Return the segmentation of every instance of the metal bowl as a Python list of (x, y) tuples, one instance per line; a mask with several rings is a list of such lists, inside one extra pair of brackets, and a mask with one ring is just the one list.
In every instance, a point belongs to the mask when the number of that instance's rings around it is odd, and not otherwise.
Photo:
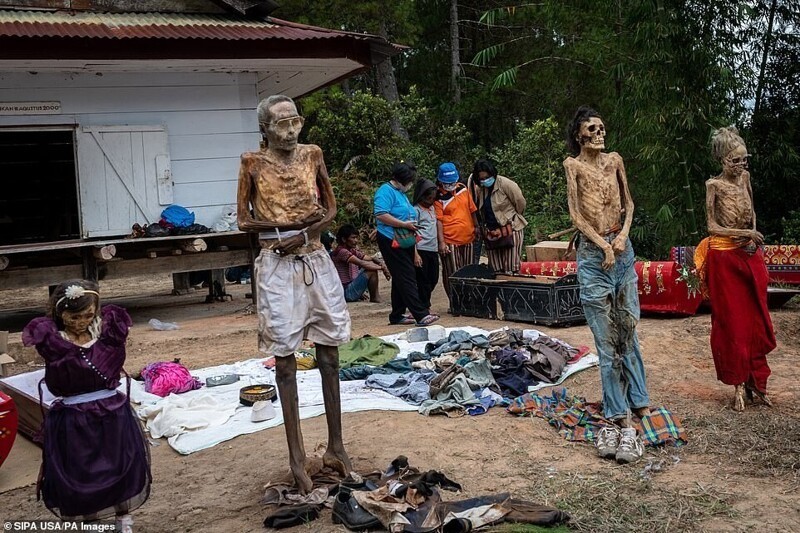
[(247, 406), (251, 406), (257, 401), (264, 401), (268, 400), (275, 401), (277, 400), (277, 393), (275, 387), (269, 384), (257, 384), (255, 385), (251, 385), (241, 388), (239, 395), (241, 404)]

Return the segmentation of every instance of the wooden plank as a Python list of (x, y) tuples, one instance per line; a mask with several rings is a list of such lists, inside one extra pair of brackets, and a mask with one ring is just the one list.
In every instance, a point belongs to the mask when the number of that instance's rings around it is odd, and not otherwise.
[(244, 246), (247, 242), (247, 233), (239, 231), (228, 231), (230, 232), (211, 233), (134, 239), (121, 238), (97, 240), (76, 240), (20, 245), (8, 245), (0, 246), (0, 252), (7, 254), (40, 252), (109, 245), (113, 244), (122, 247), (126, 245), (135, 245), (161, 241), (180, 241), (188, 239), (200, 238), (211, 241), (226, 240), (232, 238), (240, 240)]
[(226, 180), (228, 181), (209, 182), (205, 182), (201, 184), (177, 184), (175, 187), (175, 200), (179, 205), (195, 207), (214, 205), (234, 205), (237, 201), (237, 180)]
[(107, 265), (107, 274), (105, 279), (122, 277), (147, 272), (148, 274), (173, 273), (219, 269), (250, 264), (250, 250), (231, 250), (222, 252), (208, 252), (191, 255), (160, 257), (153, 259), (137, 259), (112, 262)]
[(163, 205), (169, 205), (173, 203), (174, 199), (174, 186), (171, 169), (169, 155), (165, 153), (155, 156), (156, 173), (155, 177), (157, 185), (158, 204)]
[(204, 135), (174, 135), (170, 137), (171, 161), (188, 160), (201, 160), (240, 157), (243, 152), (259, 150), (260, 136), (257, 132), (249, 133), (216, 134)]
[(101, 133), (94, 131), (89, 131), (92, 137), (98, 145), (107, 163), (105, 177), (107, 184), (108, 192), (106, 200), (108, 207), (108, 227), (100, 230), (124, 230), (143, 218), (149, 223), (158, 222), (158, 216), (151, 209), (142, 193), (143, 185), (137, 183), (133, 170), (132, 136), (136, 133), (121, 132), (117, 133)]
[(92, 232), (109, 228), (108, 196), (106, 174), (107, 163), (99, 146), (90, 135), (77, 130), (75, 136), (78, 173), (78, 187), (81, 224), (81, 234), (85, 236)]
[(83, 269), (82, 265), (61, 265), (51, 267), (16, 270), (8, 270), (0, 272), (0, 290), (21, 288), (28, 287), (42, 287), (52, 285), (57, 285), (65, 280), (81, 278), (83, 275)]
[(123, 108), (130, 112), (137, 111), (184, 111), (255, 108), (257, 104), (254, 85), (250, 90), (252, 94), (242, 90), (240, 85), (224, 86), (152, 87), (98, 87), (69, 90), (59, 87), (15, 89), (0, 88), (0, 101), (61, 101), (63, 114), (101, 113), (113, 113)]
[(232, 180), (237, 181), (241, 158), (237, 157), (220, 158), (208, 160), (191, 160), (171, 161), (173, 183), (177, 186), (179, 184), (194, 184), (195, 187), (205, 182), (211, 182)]
[(258, 133), (257, 115), (254, 107), (249, 108), (222, 110), (168, 111), (156, 112), (129, 112), (124, 109), (114, 113), (88, 113), (79, 115), (81, 125), (88, 125), (126, 124), (130, 125), (145, 124), (165, 124), (171, 135), (187, 135), (225, 133)]
[(90, 72), (0, 72), (0, 86), (10, 89), (33, 89), (59, 87), (68, 90), (103, 87), (103, 88), (174, 87), (197, 86), (229, 86), (244, 83), (255, 83), (257, 78), (256, 73), (183, 72), (165, 72), (149, 71), (140, 73), (118, 72), (104, 73), (100, 76)]

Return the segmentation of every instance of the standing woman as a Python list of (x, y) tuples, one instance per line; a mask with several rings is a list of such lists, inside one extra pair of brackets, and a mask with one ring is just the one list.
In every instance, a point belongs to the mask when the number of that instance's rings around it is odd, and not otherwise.
[(132, 531), (131, 512), (147, 500), (150, 492), (151, 476), (148, 445), (140, 424), (130, 405), (127, 395), (117, 391), (126, 354), (125, 345), (131, 320), (125, 309), (112, 305), (100, 306), (98, 286), (94, 281), (75, 280), (60, 284), (51, 297), (47, 316), (32, 320), (23, 330), (22, 339), (26, 346), (34, 346), (46, 363), (44, 381), (51, 393), (57, 397), (44, 420), (43, 464), (38, 489), (48, 509), (65, 521), (93, 521), (116, 515), (116, 531), (127, 533)]
[(494, 165), (487, 160), (481, 159), (476, 162), (469, 180), (470, 185), (476, 189), (476, 202), (483, 232), (483, 236), (490, 267), (497, 273), (514, 274), (519, 273), (524, 234), (524, 229), (528, 224), (523, 215), (526, 205), (526, 201), (519, 186), (509, 178), (498, 175)]
[[(379, 187), (374, 196), (374, 212), (377, 222), (377, 242), (383, 258), (391, 275), (391, 296), (392, 310), (389, 317), (390, 325), (400, 324), (405, 325), (416, 324), (420, 326), (427, 326), (438, 320), (438, 316), (430, 314), (420, 300), (414, 264), (417, 226), (415, 222), (416, 211), (409, 201), (406, 195), (416, 176), (416, 170), (413, 165), (403, 162), (395, 165), (392, 171), (392, 179)], [(407, 308), (410, 312), (411, 316), (405, 314)]]
[(465, 185), (459, 182), (459, 174), (454, 164), (449, 162), (440, 165), (437, 176), (438, 192), (435, 207), (437, 217), (438, 239), (438, 245), (442, 263), (442, 275), (444, 287), (450, 299), (450, 288), (449, 279), (452, 274), (461, 268), (472, 263), (473, 259), (473, 243), (477, 233), (477, 219), (475, 213), (477, 209), (471, 195)]
[(747, 165), (747, 149), (737, 130), (733, 127), (717, 129), (712, 138), (713, 156), (722, 164), (722, 174), (706, 181), (706, 206), (709, 237), (703, 240), (696, 250), (695, 263), (708, 288), (712, 309), (710, 343), (718, 379), (725, 384), (734, 386), (733, 410), (740, 411), (745, 410), (745, 397), (752, 401), (754, 396), (767, 405), (773, 405), (767, 394), (767, 381), (771, 372), (766, 355), (777, 346), (767, 302), (767, 289), (769, 278), (761, 249), (764, 237), (756, 228), (756, 217), (753, 206), (753, 193)]
[(427, 179), (422, 179), (417, 182), (414, 192), (414, 207), (416, 212), (419, 240), (416, 247), (415, 262), (418, 288), (422, 305), (430, 311), (431, 303), (431, 295), (438, 281), (439, 277), (438, 234), (436, 213), (434, 205), (437, 194), (436, 184)]

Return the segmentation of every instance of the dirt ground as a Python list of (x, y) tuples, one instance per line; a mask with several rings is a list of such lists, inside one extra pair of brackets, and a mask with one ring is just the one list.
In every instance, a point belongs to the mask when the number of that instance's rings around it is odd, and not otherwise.
[[(358, 471), (380, 470), (401, 453), (421, 469), (438, 469), (464, 486), (464, 495), (444, 494), (449, 499), (506, 491), (523, 498), (558, 506), (573, 514), (572, 528), (587, 531), (794, 531), (800, 530), (800, 417), (796, 410), (800, 394), (800, 307), (791, 305), (772, 313), (779, 343), (769, 360), (773, 372), (770, 384), (775, 408), (756, 406), (739, 415), (728, 409), (733, 389), (716, 381), (708, 343), (710, 315), (682, 319), (644, 318), (639, 327), (652, 405), (665, 405), (684, 420), (690, 444), (682, 449), (648, 450), (643, 462), (625, 467), (597, 459), (593, 447), (566, 442), (541, 419), (511, 416), (499, 407), (482, 416), (452, 419), (407, 413), (373, 411), (343, 415), (346, 446)], [(202, 531), (207, 532), (262, 531), (265, 509), (259, 502), (265, 483), (285, 475), (289, 461), (282, 426), (237, 438), (189, 456), (178, 455), (163, 439), (151, 448), (154, 480), (150, 500), (134, 514), (136, 532)], [(233, 301), (205, 305), (203, 292), (178, 297), (169, 295), (172, 279), (146, 277), (102, 285), (105, 300), (127, 306), (133, 318), (126, 368), (134, 373), (150, 362), (177, 358), (193, 369), (257, 357), (256, 334), (257, 320), (244, 296), (250, 286), (228, 285)], [(21, 347), (19, 332), (27, 321), (40, 314), (47, 291), (5, 291), (0, 302), (0, 329), (11, 329), (11, 354), (24, 363), (13, 366), (15, 372), (26, 371), (39, 362), (34, 352)], [(0, 516), (5, 520), (48, 519), (52, 517), (29, 485), (0, 496)], [(387, 324), (388, 304), (350, 303), (354, 336), (388, 334), (399, 330)], [(596, 401), (601, 397), (598, 369), (590, 369), (565, 382), (570, 391)], [(565, 329), (538, 328), (574, 345), (593, 345), (589, 328), (579, 326)], [(302, 422), (307, 451), (325, 442), (324, 416)], [(448, 327), (470, 325), (490, 329), (517, 324), (444, 315), (441, 324)], [(345, 531), (331, 522), (329, 510), (317, 521), (290, 531)], [(180, 330), (167, 332), (152, 331), (146, 322), (152, 318), (180, 323)], [(440, 287), (435, 295), (434, 309), (443, 312), (448, 306)], [(388, 286), (381, 289), (388, 302)]]

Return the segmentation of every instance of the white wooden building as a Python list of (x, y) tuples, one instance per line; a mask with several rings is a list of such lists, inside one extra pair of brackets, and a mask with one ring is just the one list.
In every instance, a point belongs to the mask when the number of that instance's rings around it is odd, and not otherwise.
[[(130, 233), (132, 224), (158, 222), (162, 209), (173, 203), (195, 212), (196, 222), (211, 227), (227, 206), (234, 206), (240, 153), (258, 148), (260, 139), (255, 110), (259, 99), (275, 93), (298, 97), (352, 75), (398, 52), (398, 48), (378, 37), (300, 25), (263, 16), (270, 2), (230, 2), (170, 1), (120, 2), (123, 12), (102, 12), (92, 5), (107, 7), (109, 2), (78, 1), (90, 10), (64, 10), (68, 0), (9, 2), (0, 0), (0, 207), (0, 288), (51, 284), (70, 276), (96, 276), (94, 248), (111, 243), (119, 249), (115, 259), (128, 265), (109, 263), (107, 271), (122, 276), (146, 265), (150, 271), (183, 271), (217, 268), (242, 262), (243, 238), (219, 235), (221, 252), (231, 252), (211, 262), (187, 256), (143, 263), (143, 245), (120, 239)], [(169, 12), (126, 12), (123, 5), (169, 5)], [(21, 9), (14, 4), (47, 8), (34, 10)]]

